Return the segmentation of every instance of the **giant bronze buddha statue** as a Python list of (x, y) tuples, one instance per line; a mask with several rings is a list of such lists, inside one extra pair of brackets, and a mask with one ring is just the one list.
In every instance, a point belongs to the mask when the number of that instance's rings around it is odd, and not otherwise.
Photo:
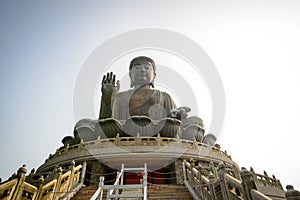
[(170, 95), (164, 92), (154, 89), (154, 82), (156, 75), (156, 67), (154, 61), (150, 58), (143, 56), (132, 59), (129, 68), (129, 74), (131, 81), (131, 85), (132, 89), (122, 92), (118, 92), (120, 85), (119, 81), (116, 81), (116, 76), (111, 72), (104, 76), (102, 82), (102, 95), (100, 112), (99, 119), (112, 118), (120, 120), (127, 120), (131, 116), (147, 116), (154, 120), (158, 120), (171, 115), (171, 111), (175, 113), (176, 106)]
[(130, 62), (129, 69), (129, 74), (131, 81), (131, 89), (119, 93), (120, 83), (116, 79), (116, 75), (110, 72), (103, 76), (101, 89), (102, 95), (99, 116), (98, 120), (83, 119), (76, 124), (74, 130), (74, 137), (68, 136), (63, 139), (63, 144), (72, 144), (77, 143), (81, 140), (88, 141), (96, 139), (98, 137), (115, 137), (118, 135), (122, 137), (139, 135), (142, 136), (155, 136), (159, 134), (163, 137), (173, 137), (193, 140), (202, 141), (204, 136), (204, 129), (202, 120), (197, 117), (191, 117), (187, 118), (187, 114), (191, 109), (187, 107), (181, 107), (177, 108), (174, 102), (168, 93), (153, 88), (156, 75), (156, 66), (154, 62), (150, 57), (140, 56), (135, 58)]

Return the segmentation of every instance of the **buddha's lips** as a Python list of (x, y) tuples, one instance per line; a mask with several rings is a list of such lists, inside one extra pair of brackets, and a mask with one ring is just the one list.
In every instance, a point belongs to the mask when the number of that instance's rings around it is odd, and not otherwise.
[(145, 75), (140, 75), (138, 78), (138, 80), (147, 80), (147, 76)]
[(139, 77), (146, 77), (146, 74), (145, 73), (141, 73), (140, 72)]

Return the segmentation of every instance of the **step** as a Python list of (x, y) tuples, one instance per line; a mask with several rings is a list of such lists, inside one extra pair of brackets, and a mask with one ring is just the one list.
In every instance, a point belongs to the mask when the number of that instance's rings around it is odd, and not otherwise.
[[(170, 199), (175, 200), (192, 200), (192, 198), (188, 191), (184, 185), (164, 184), (152, 184), (147, 187), (147, 199), (152, 200), (162, 200), (166, 199), (166, 200)], [(89, 200), (91, 197), (96, 191), (98, 187), (98, 186), (94, 185), (96, 186), (89, 186), (81, 188), (77, 193), (71, 200)], [(123, 192), (117, 197), (124, 197), (119, 199), (121, 200), (142, 199), (142, 189), (130, 190), (131, 189), (127, 190), (123, 190)], [(137, 195), (136, 198), (127, 198), (125, 197), (129, 197), (130, 193), (134, 193)], [(104, 199), (106, 199), (106, 190), (104, 190), (103, 200)]]
[(188, 200), (192, 200), (192, 198), (188, 191), (184, 185), (163, 184), (156, 185), (151, 184), (153, 185), (149, 185), (148, 190), (148, 195), (147, 195), (149, 200), (167, 199), (180, 200), (184, 199)]
[[(98, 188), (98, 186), (96, 185), (92, 186), (86, 186), (80, 189), (71, 199), (72, 200), (89, 200), (96, 191)], [(106, 192), (104, 189), (103, 195), (103, 199), (106, 199)]]

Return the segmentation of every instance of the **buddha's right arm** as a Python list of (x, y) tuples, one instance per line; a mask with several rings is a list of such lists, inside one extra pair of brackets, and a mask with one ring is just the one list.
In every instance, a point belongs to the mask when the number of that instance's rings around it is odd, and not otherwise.
[(100, 107), (99, 119), (111, 118), (112, 116), (112, 107), (113, 97), (115, 93), (119, 90), (120, 86), (119, 79), (116, 83), (116, 75), (113, 74), (113, 72), (110, 72), (103, 76), (102, 82), (102, 86), (101, 90), (102, 94), (101, 100)]
[(102, 93), (101, 101), (100, 104), (100, 108), (99, 119), (111, 118), (112, 116), (112, 96), (110, 95), (105, 95)]

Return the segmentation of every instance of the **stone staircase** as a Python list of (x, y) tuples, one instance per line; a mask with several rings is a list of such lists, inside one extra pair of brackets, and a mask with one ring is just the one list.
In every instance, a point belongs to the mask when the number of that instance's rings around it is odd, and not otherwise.
[[(183, 185), (164, 184), (158, 185), (154, 184), (156, 185), (149, 185), (148, 188), (148, 195), (147, 195), (149, 200), (162, 200), (166, 199), (166, 200), (170, 199), (175, 200), (192, 200), (192, 198), (185, 186)], [(93, 194), (94, 194), (97, 189), (98, 186), (94, 185), (96, 186), (89, 186), (81, 188), (78, 192), (71, 200), (89, 200)], [(103, 199), (106, 199), (106, 192), (104, 191)], [(129, 198), (132, 199), (134, 198)]]
[(162, 184), (160, 185), (149, 185), (148, 188), (148, 195), (147, 195), (149, 200), (170, 199), (175, 200), (190, 200), (194, 199), (192, 197), (185, 186), (184, 185)]
[[(98, 185), (94, 185), (92, 186), (86, 186), (81, 188), (74, 196), (74, 197), (71, 198), (71, 200), (89, 200), (96, 191), (98, 189)], [(104, 189), (103, 195), (103, 199), (106, 199), (106, 192)]]

